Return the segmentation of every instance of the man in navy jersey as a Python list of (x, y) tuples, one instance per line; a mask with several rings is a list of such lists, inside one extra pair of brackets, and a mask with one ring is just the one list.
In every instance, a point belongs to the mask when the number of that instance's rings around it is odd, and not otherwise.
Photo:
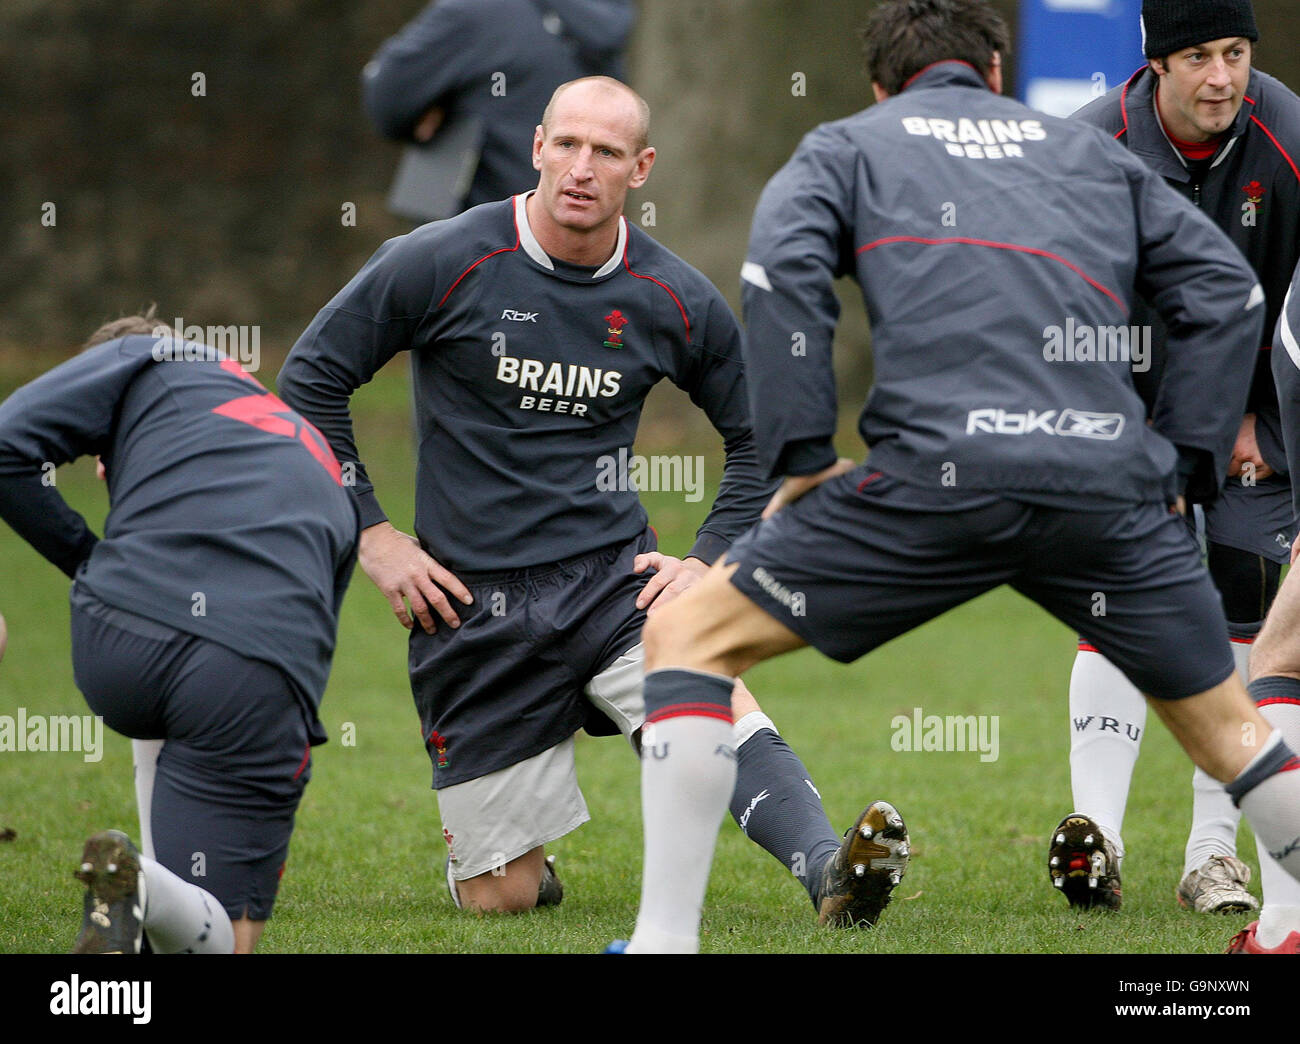
[[(88, 840), (77, 877), (88, 885), (78, 952), (139, 952), (143, 932), (155, 952), (252, 952), (271, 913), (299, 801), (310, 774), (310, 748), (326, 740), (317, 712), (333, 655), (340, 604), (355, 561), (357, 515), (337, 462), (321, 435), (233, 361), (205, 345), (188, 343), (145, 316), (114, 321), (93, 335), (87, 350), (15, 392), (0, 407), (0, 516), (71, 579), (73, 673), (92, 710), (114, 730), (138, 740), (162, 741), (150, 793), (142, 795), (143, 853), (121, 832), (109, 830)], [(100, 539), (45, 478), (54, 467), (87, 454), (98, 455), (112, 505)]]
[[(303, 332), (279, 377), (280, 394), (324, 432), (345, 467), (354, 466), (362, 523), (360, 562), (410, 632), (410, 675), (449, 851), (449, 886), (458, 905), (479, 910), (519, 911), (559, 901), (561, 891), (542, 847), (588, 819), (573, 767), (576, 730), (637, 736), (642, 723), (640, 630), (647, 615), (688, 587), (757, 517), (773, 486), (757, 474), (735, 318), (710, 282), (623, 218), (626, 192), (645, 183), (654, 162), (645, 101), (618, 81), (596, 76), (562, 85), (553, 96), (532, 144), (537, 191), (480, 207), (388, 242)], [(801, 879), (825, 924), (873, 922), (907, 865), (903, 822), (893, 807), (877, 802), (861, 815), (889, 844), (849, 865), (806, 771), (742, 686), (727, 720), (726, 756), (740, 763), (731, 809), (747, 834)], [(664, 377), (686, 390), (726, 440), (726, 464), (717, 498), (684, 561), (661, 554), (625, 468), (645, 396)], [(390, 525), (357, 454), (348, 413), (348, 397), (394, 355), (411, 351), (419, 442), (415, 539)]]
[[(1145, 0), (1142, 10), (1146, 64), (1127, 81), (1073, 115), (1113, 137), (1212, 220), (1246, 256), (1265, 293), (1265, 325), (1258, 351), (1246, 363), (1253, 380), (1220, 496), (1203, 509), (1208, 569), (1223, 599), (1238, 673), (1245, 679), (1252, 645), (1276, 592), (1295, 529), (1287, 456), (1282, 445), (1276, 389), (1270, 367), (1274, 331), (1290, 276), (1300, 258), (1300, 237), (1295, 216), (1300, 204), (1300, 99), (1283, 83), (1252, 66), (1259, 31), (1250, 0)], [(1113, 664), (1085, 641), (1078, 652), (1070, 681), (1071, 769), (1074, 812), (1058, 827), (1048, 860), (1099, 859), (1106, 863), (1102, 888), (1064, 892), (1071, 903), (1118, 908), (1124, 846), (1121, 831), (1131, 779), (1147, 717), (1143, 697)], [(1235, 852), (1240, 814), (1217, 781), (1198, 768), (1193, 775), (1193, 810), (1176, 901), (1193, 911), (1233, 913), (1258, 907), (1247, 886), (1251, 871)], [(1156, 311), (1140, 302), (1129, 323), (1152, 330), (1154, 365), (1137, 377), (1140, 389), (1159, 386), (1166, 332)], [(1265, 855), (1260, 858), (1263, 890), (1287, 897), (1284, 906), (1300, 908), (1300, 887)]]

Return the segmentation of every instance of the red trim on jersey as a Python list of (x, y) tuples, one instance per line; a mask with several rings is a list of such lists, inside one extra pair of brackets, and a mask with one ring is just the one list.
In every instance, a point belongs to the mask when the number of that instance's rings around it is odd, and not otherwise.
[(1300, 182), (1300, 169), (1298, 169), (1296, 163), (1265, 124), (1252, 114), (1250, 118), (1252, 122), (1259, 126), (1265, 134), (1286, 160), (1298, 182)]
[(1129, 123), (1127, 111), (1127, 94), (1130, 87), (1148, 66), (1144, 65), (1128, 78), (1122, 90), (1120, 99), (1121, 113), (1123, 124), (1123, 128), (1113, 136), (1117, 141), (1119, 137), (1127, 134), (1129, 129)]
[(1300, 706), (1300, 698), (1288, 697), (1268, 697), (1257, 702), (1257, 706), (1261, 707), (1269, 705), (1293, 705)]
[(1230, 637), (1230, 642), (1234, 644), (1253, 645), (1255, 638), (1240, 638)]
[(624, 251), (623, 264), (628, 273), (634, 277), (640, 279), (648, 280), (659, 286), (668, 293), (678, 308), (684, 323), (688, 344), (691, 336), (691, 326), (684, 307), (672, 289), (659, 280), (652, 276), (638, 274), (630, 268), (627, 255), (630, 247), (631, 237), (629, 234)]
[(1087, 642), (1080, 640), (1078, 643), (1078, 651), (1084, 652), (1100, 653), (1094, 646)]
[(299, 778), (308, 765), (310, 759), (311, 747), (309, 743), (305, 750), (303, 758), (298, 768), (295, 772), (292, 778), (295, 780)]
[(1278, 773), (1300, 770), (1300, 756), (1293, 755), (1278, 769)]
[(877, 479), (882, 477), (883, 473), (879, 472), (874, 472), (866, 477), (857, 487), (857, 492), (862, 493), (865, 487)]
[(732, 722), (733, 718), (729, 707), (713, 703), (680, 703), (666, 706), (648, 715), (645, 720), (647, 724), (653, 723), (675, 717), (698, 716), (718, 719)]
[(921, 69), (906, 80), (903, 84), (901, 89), (905, 90), (919, 77), (929, 70), (939, 65), (948, 63), (963, 65), (971, 69), (979, 75), (984, 76), (972, 63), (957, 59), (945, 59), (939, 61), (933, 62)]
[(1058, 262), (1073, 271), (1095, 289), (1112, 299), (1124, 312), (1128, 310), (1118, 295), (1090, 277), (1074, 264), (1058, 255), (1037, 248), (962, 237), (935, 239), (907, 236), (896, 236), (881, 239), (867, 244), (857, 249), (856, 254), (860, 255), (879, 246), (896, 243), (915, 243), (923, 245), (972, 245), (1000, 249), (1042, 257)]
[(516, 236), (516, 242), (512, 247), (501, 248), (483, 256), (468, 267), (454, 282), (438, 303), (437, 307), (441, 308), (462, 280), (480, 264), (492, 257), (504, 252), (512, 252), (519, 249), (520, 239), (517, 217), (513, 200), (511, 196), (512, 218), (515, 226)]

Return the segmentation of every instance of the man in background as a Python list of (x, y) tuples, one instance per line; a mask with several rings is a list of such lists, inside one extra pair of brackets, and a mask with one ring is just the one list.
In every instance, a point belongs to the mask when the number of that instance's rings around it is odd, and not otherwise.
[[(448, 217), (460, 210), (526, 190), (536, 184), (529, 149), (534, 129), (554, 89), (562, 83), (592, 74), (624, 79), (622, 54), (636, 16), (633, 0), (436, 0), (380, 48), (365, 68), (362, 79), (364, 106), (378, 132), (397, 141), (434, 144), (455, 138), (451, 153), (431, 161), (428, 177), (457, 179), (472, 169), (472, 177), (456, 204), (441, 212), (404, 210), (402, 215), (423, 220)], [(443, 195), (442, 186), (429, 185), (430, 195)]]

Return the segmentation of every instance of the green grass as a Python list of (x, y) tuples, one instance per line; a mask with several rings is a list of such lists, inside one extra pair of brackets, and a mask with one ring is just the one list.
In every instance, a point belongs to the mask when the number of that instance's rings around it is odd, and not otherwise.
[[(744, 839), (729, 818), (724, 822), (705, 909), (702, 948), (707, 952), (877, 953), (1013, 953), (1218, 952), (1247, 918), (1213, 919), (1185, 914), (1172, 901), (1190, 814), (1190, 765), (1152, 715), (1128, 810), (1123, 912), (1116, 915), (1071, 912), (1046, 881), (1046, 835), (1070, 806), (1066, 692), (1074, 635), (1018, 595), (1001, 590), (959, 609), (846, 668), (807, 651), (760, 666), (747, 678), (759, 699), (812, 771), (833, 823), (842, 830), (869, 800), (887, 797), (903, 811), (912, 833), (914, 860), (890, 910), (874, 932), (819, 931), (803, 891), (783, 867)], [(567, 891), (563, 906), (520, 917), (474, 917), (454, 910), (442, 882), (444, 844), (405, 673), (405, 636), (377, 591), (359, 572), (345, 605), (334, 671), (321, 711), (332, 741), (317, 751), (276, 910), (262, 943), (263, 952), (591, 952), (632, 930), (639, 891), (641, 843), (637, 764), (622, 739), (581, 739), (576, 756), (593, 821), (553, 846)], [(129, 742), (106, 732), (104, 761), (89, 765), (76, 753), (0, 753), (0, 826), (17, 832), (0, 849), (0, 952), (65, 952), (77, 930), (81, 890), (70, 874), (85, 836), (110, 825), (136, 831)], [(0, 525), (0, 608), (10, 625), (10, 651), (0, 666), (0, 713), (85, 714), (70, 671), (65, 579)], [(399, 372), (386, 372), (356, 399), (359, 440), (384, 503), (397, 524), (409, 528), (413, 487), (406, 389)], [(918, 706), (928, 714), (999, 715), (1001, 756), (992, 764), (964, 752), (894, 752), (890, 720)], [(671, 494), (646, 497), (664, 549), (681, 555), (706, 507)], [(106, 501), (86, 462), (59, 471), (59, 487), (97, 526)], [(675, 403), (661, 404), (655, 430), (672, 430)], [(0, 397), (24, 375), (0, 368)], [(346, 722), (355, 729), (355, 746), (340, 743)], [(1243, 833), (1242, 855), (1253, 863), (1254, 845)], [(721, 467), (714, 453), (707, 473), (715, 482)], [(698, 452), (693, 444), (655, 452)]]

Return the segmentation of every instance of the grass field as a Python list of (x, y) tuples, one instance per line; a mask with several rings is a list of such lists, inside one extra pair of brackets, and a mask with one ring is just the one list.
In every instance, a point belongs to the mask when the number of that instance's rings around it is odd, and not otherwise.
[[(1075, 914), (1049, 885), (1045, 867), (1046, 835), (1070, 806), (1066, 690), (1074, 635), (1017, 595), (1001, 590), (955, 611), (848, 668), (807, 651), (761, 666), (746, 679), (811, 771), (837, 829), (843, 829), (872, 798), (888, 798), (904, 813), (912, 833), (914, 858), (893, 905), (875, 931), (835, 932), (818, 929), (803, 891), (783, 868), (724, 821), (705, 911), (702, 950), (717, 953), (1218, 953), (1247, 918), (1213, 919), (1186, 914), (1173, 901), (1190, 813), (1190, 765), (1152, 716), (1128, 811), (1123, 913)], [(475, 917), (454, 910), (442, 882), (444, 846), (405, 673), (405, 636), (376, 590), (359, 571), (345, 606), (334, 672), (321, 712), (332, 742), (317, 750), (273, 920), (263, 940), (263, 952), (592, 952), (632, 930), (639, 891), (641, 843), (637, 764), (618, 738), (579, 741), (579, 771), (593, 821), (553, 846), (566, 890), (564, 905), (521, 917)], [(0, 753), (0, 829), (15, 833), (0, 845), (0, 953), (66, 952), (78, 928), (82, 889), (70, 875), (86, 835), (112, 825), (136, 832), (128, 740), (106, 733), (103, 761), (87, 764), (80, 753)], [(0, 609), (10, 624), (10, 649), (0, 668), (0, 714), (83, 714), (87, 710), (71, 679), (65, 578), (0, 525)], [(397, 524), (409, 530), (413, 484), (405, 382), (392, 367), (355, 399), (359, 441), (385, 505)], [(975, 752), (897, 752), (891, 749), (891, 719), (918, 706), (927, 714), (997, 715), (1000, 745), (998, 760), (984, 763)], [(645, 498), (664, 550), (682, 555), (707, 506), (667, 493)], [(88, 461), (59, 471), (59, 488), (98, 528), (107, 505)], [(11, 359), (0, 371), (0, 399), (26, 376)], [(1242, 854), (1254, 866), (1254, 843), (1243, 833)], [(698, 452), (696, 447), (655, 445), (653, 452)], [(346, 722), (354, 726), (355, 746), (339, 743)], [(707, 473), (715, 482), (721, 468), (714, 453)]]

